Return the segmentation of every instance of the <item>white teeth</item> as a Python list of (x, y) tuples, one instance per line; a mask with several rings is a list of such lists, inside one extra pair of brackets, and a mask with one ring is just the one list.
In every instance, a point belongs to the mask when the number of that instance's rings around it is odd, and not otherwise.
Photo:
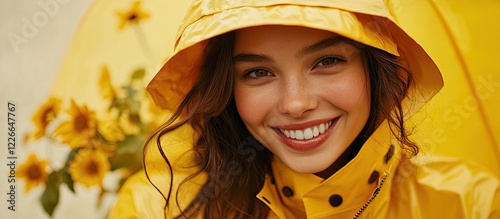
[(313, 138), (313, 133), (311, 129), (312, 128), (308, 128), (304, 130), (304, 139), (307, 139), (305, 140)]
[(325, 131), (325, 125), (323, 124), (322, 123), (319, 127), (319, 131), (320, 133), (324, 133)]
[(288, 130), (280, 129), (281, 133), (283, 133), (286, 137), (299, 140), (306, 140), (311, 139), (318, 136), (323, 133), (331, 126), (332, 122), (331, 121), (326, 123), (325, 123), (302, 130)]
[(297, 140), (302, 140), (304, 139), (304, 135), (303, 131), (299, 130), (296, 130), (295, 132), (295, 136)]
[(313, 132), (313, 137), (315, 137), (319, 135), (320, 134), (319, 130), (317, 126), (315, 126), (312, 132)]

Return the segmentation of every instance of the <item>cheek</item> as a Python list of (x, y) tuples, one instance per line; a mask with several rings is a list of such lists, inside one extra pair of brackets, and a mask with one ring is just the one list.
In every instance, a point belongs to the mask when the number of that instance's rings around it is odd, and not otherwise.
[(252, 129), (256, 126), (264, 122), (266, 117), (267, 113), (271, 107), (271, 103), (270, 102), (267, 94), (261, 90), (257, 90), (254, 88), (250, 88), (242, 87), (235, 85), (234, 95), (235, 101), (238, 112), (241, 118), (247, 127), (248, 129)]
[(364, 106), (369, 106), (370, 104), (370, 86), (367, 80), (366, 81), (366, 76), (364, 73), (358, 75), (360, 76), (353, 80), (350, 82), (354, 85), (349, 88), (347, 92), (350, 94), (351, 98), (351, 103), (355, 106), (361, 105)]
[(369, 116), (371, 102), (370, 101), (370, 86), (368, 82), (367, 75), (363, 72), (358, 73), (358, 77), (350, 82), (354, 85), (348, 91), (350, 97), (350, 101), (349, 101), (352, 113), (359, 113), (360, 120), (366, 121)]
[(326, 84), (323, 86), (325, 91), (330, 94), (329, 98), (332, 103), (342, 109), (346, 111), (360, 112), (369, 111), (370, 103), (370, 86), (368, 82), (366, 74), (362, 71), (356, 71), (340, 80), (335, 82), (335, 86), (333, 86)]

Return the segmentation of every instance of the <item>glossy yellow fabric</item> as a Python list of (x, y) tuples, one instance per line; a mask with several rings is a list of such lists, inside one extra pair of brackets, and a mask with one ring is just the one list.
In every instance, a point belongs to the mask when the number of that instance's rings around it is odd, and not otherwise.
[(415, 119), (418, 126), (415, 138), (422, 147), (429, 153), (457, 157), (476, 162), (488, 168), (500, 177), (500, 106), (500, 66), (497, 62), (497, 55), (500, 50), (500, 24), (500, 1), (494, 0), (483, 0), (478, 2), (465, 0), (448, 1), (442, 0), (430, 1), (399, 1), (393, 5), (391, 10), (395, 14), (395, 18), (402, 27), (423, 46), (439, 67), (445, 81), (445, 85), (438, 95), (433, 99)]
[[(274, 181), (270, 175), (266, 180), (265, 185), (257, 197), (271, 208), (268, 218), (353, 218), (363, 205), (369, 202), (376, 189), (381, 187), (377, 195), (360, 214), (360, 218), (500, 218), (500, 194), (498, 178), (479, 167), (458, 158), (420, 156), (410, 161), (400, 159), (402, 152), (396, 149), (386, 164), (384, 160), (391, 144), (395, 144), (384, 124), (366, 143), (355, 159), (325, 182), (310, 174), (298, 174), (293, 172), (276, 159), (272, 162)], [(200, 1), (193, 2), (193, 7), (181, 26), (176, 43), (174, 54), (151, 82), (148, 89), (162, 108), (172, 109), (178, 102), (180, 97), (188, 90), (197, 76), (196, 65), (200, 63), (201, 55), (207, 39), (225, 32), (249, 26), (271, 24), (297, 25), (333, 31), (355, 40), (401, 56), (409, 69), (416, 75), (418, 91), (412, 94), (412, 99), (418, 103), (411, 106), (416, 109), (429, 100), (442, 86), (441, 75), (426, 53), (393, 22), (401, 17), (392, 17), (400, 4), (390, 1), (258, 1)], [(164, 216), (164, 200), (149, 183), (141, 173), (128, 181), (121, 192), (116, 206), (110, 214), (110, 218), (155, 218)], [(155, 164), (148, 171), (155, 179), (155, 185), (161, 185), (160, 191), (168, 191), (169, 177), (161, 157), (152, 157), (147, 160)], [(174, 132), (170, 136), (184, 140), (173, 143), (167, 139), (162, 139), (165, 143), (177, 145), (173, 158), (192, 147), (193, 132)], [(179, 191), (179, 204), (184, 207), (195, 195), (206, 176), (200, 175), (191, 186)], [(194, 170), (174, 167), (175, 180), (173, 190), (177, 189), (176, 184)], [(327, 202), (333, 191), (344, 198), (340, 207), (333, 207)], [(171, 218), (179, 212), (173, 202), (166, 210), (167, 218)], [(295, 192), (292, 197), (283, 197), (282, 186), (289, 186)], [(372, 185), (367, 181), (375, 170), (381, 174)], [(179, 165), (189, 161), (188, 156)], [(360, 27), (374, 27), (366, 29)]]

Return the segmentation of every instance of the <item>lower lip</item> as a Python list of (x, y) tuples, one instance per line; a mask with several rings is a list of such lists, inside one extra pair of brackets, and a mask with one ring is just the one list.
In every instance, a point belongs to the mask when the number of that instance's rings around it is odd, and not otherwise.
[(325, 132), (321, 134), (316, 137), (306, 140), (298, 140), (289, 138), (284, 135), (280, 130), (276, 130), (276, 131), (282, 142), (290, 148), (297, 151), (308, 151), (313, 150), (317, 148), (328, 139), (336, 125), (338, 118), (337, 118), (333, 120), (332, 124)]

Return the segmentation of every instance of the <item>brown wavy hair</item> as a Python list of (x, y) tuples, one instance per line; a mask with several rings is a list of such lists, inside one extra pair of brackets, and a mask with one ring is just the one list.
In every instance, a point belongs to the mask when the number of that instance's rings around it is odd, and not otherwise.
[[(195, 164), (198, 168), (197, 172), (182, 181), (179, 188), (186, 182), (203, 172), (207, 173), (208, 179), (194, 199), (184, 210), (177, 206), (182, 212), (177, 218), (191, 218), (202, 214), (206, 218), (266, 218), (269, 208), (255, 197), (263, 185), (266, 174), (271, 172), (271, 153), (250, 135), (238, 114), (233, 97), (233, 62), (232, 58), (235, 35), (233, 31), (208, 40), (203, 61), (200, 66), (200, 75), (192, 88), (183, 99), (171, 118), (163, 124), (147, 142), (156, 139), (156, 144), (169, 168), (170, 180), (169, 194), (162, 194), (166, 202), (164, 211), (167, 211), (173, 199), (177, 200), (182, 197), (172, 197), (172, 187), (174, 174), (170, 162), (164, 152), (164, 147), (168, 152), (168, 145), (161, 145), (160, 137), (186, 124), (191, 126), (200, 135), (193, 148), (196, 155)], [(402, 103), (413, 83), (412, 74), (399, 63), (397, 57), (384, 51), (367, 46), (359, 45), (371, 86), (371, 112), (367, 123), (359, 136), (369, 137), (382, 121), (387, 120), (391, 126), (391, 130), (410, 155), (415, 155), (419, 152), (417, 145), (409, 139), (409, 133), (404, 124), (404, 114)]]

